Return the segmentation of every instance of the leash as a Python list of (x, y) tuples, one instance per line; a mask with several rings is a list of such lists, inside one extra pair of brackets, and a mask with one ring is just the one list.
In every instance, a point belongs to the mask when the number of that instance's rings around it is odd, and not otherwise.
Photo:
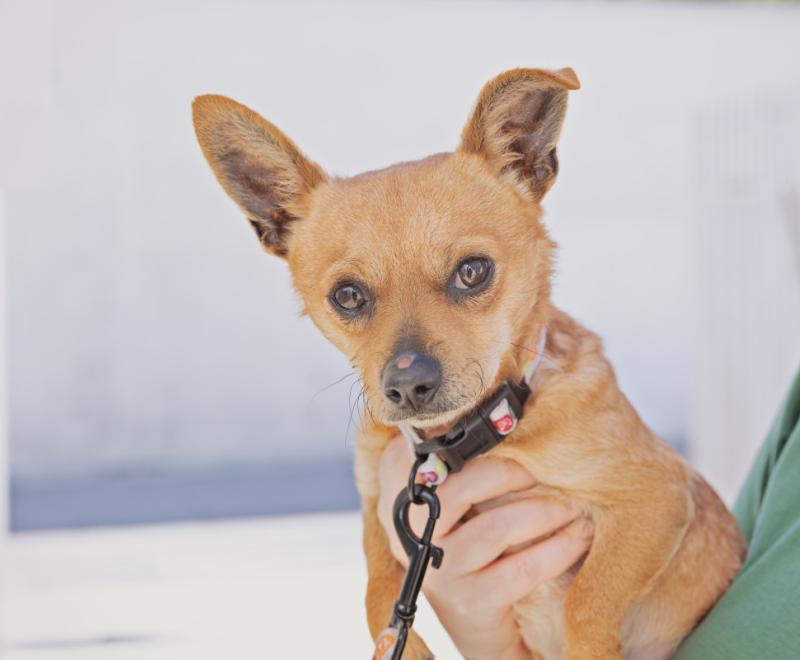
[[(506, 380), (489, 398), (460, 420), (444, 434), (428, 440), (421, 438), (415, 429), (406, 423), (399, 426), (409, 442), (416, 457), (409, 474), (407, 486), (398, 494), (393, 507), (393, 520), (395, 529), (409, 560), (398, 598), (395, 602), (389, 625), (377, 636), (372, 660), (401, 660), (417, 609), (416, 603), (429, 564), (438, 570), (443, 560), (443, 550), (431, 542), (441, 507), (435, 488), (446, 480), (448, 473), (460, 471), (469, 460), (488, 451), (502, 442), (517, 426), (531, 392), (530, 384), (541, 359), (546, 339), (546, 328), (542, 327), (536, 349), (525, 366), (522, 381)], [(421, 538), (415, 535), (409, 524), (409, 510), (412, 505), (427, 505), (428, 519)], [(424, 484), (415, 483), (418, 475), (422, 477)]]
[[(408, 634), (414, 620), (417, 609), (416, 603), (429, 563), (435, 568), (440, 567), (444, 554), (442, 549), (432, 544), (431, 540), (436, 522), (440, 514), (440, 501), (435, 492), (437, 486), (429, 486), (415, 483), (417, 471), (424, 459), (421, 455), (415, 462), (410, 473), (408, 486), (401, 491), (395, 501), (393, 512), (394, 525), (402, 545), (409, 559), (409, 563), (388, 627), (377, 636), (373, 660), (400, 660), (407, 641)], [(409, 509), (412, 504), (427, 505), (429, 515), (422, 537), (417, 537), (411, 529), (409, 522)]]

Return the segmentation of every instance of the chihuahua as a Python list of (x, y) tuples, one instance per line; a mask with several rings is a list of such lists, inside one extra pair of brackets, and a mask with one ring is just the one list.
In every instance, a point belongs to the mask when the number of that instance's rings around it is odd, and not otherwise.
[[(286, 259), (305, 313), (352, 364), (362, 380), (371, 414), (362, 421), (356, 445), (355, 475), (363, 506), (365, 551), (368, 567), (367, 620), (374, 638), (388, 622), (403, 574), (377, 516), (378, 464), (384, 448), (405, 424), (424, 437), (474, 411), (504, 381), (520, 381), (532, 347), (542, 343), (541, 362), (529, 382), (531, 394), (511, 434), (487, 454), (515, 460), (536, 479), (536, 487), (514, 497), (546, 496), (566, 500), (583, 513), (572, 525), (591, 524), (594, 534), (589, 554), (566, 574), (537, 588), (513, 607), (522, 637), (533, 658), (667, 658), (725, 591), (741, 566), (746, 546), (733, 518), (711, 486), (646, 426), (621, 391), (598, 337), (550, 303), (554, 245), (541, 221), (541, 201), (559, 173), (556, 149), (570, 91), (580, 88), (574, 71), (515, 68), (489, 81), (481, 91), (456, 150), (348, 178), (330, 176), (269, 121), (234, 100), (214, 95), (199, 96), (193, 103), (194, 126), (201, 148), (219, 183), (245, 214), (265, 251)], [(434, 657), (413, 630), (404, 658)]]

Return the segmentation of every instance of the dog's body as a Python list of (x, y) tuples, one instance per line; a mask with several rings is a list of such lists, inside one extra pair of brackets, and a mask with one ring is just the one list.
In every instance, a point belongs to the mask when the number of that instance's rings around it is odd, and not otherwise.
[[(515, 613), (527, 646), (544, 658), (616, 658), (620, 642), (626, 658), (666, 658), (725, 590), (739, 568), (744, 548), (738, 529), (723, 504), (706, 482), (646, 428), (617, 386), (613, 370), (602, 354), (600, 340), (563, 313), (550, 307), (545, 358), (533, 382), (534, 397), (514, 434), (491, 454), (513, 459), (530, 471), (541, 485), (514, 498), (543, 495), (566, 499), (581, 506), (597, 530), (591, 552), (580, 569), (545, 584), (516, 605)], [(376, 464), (392, 432), (366, 427), (357, 446), (357, 474), (364, 503), (377, 501)], [(383, 547), (370, 581), (383, 586), (382, 566), (390, 560), (382, 528), (367, 520), (367, 530), (375, 530), (375, 538), (366, 537), (366, 547)], [(386, 593), (380, 588), (367, 600), (377, 613), (371, 624), (374, 635), (387, 621), (394, 592)], [(487, 506), (496, 506), (513, 498), (509, 496)], [(570, 638), (569, 653), (565, 653), (565, 638)], [(366, 519), (375, 513), (365, 506)]]
[[(360, 372), (370, 407), (359, 434), (355, 472), (364, 510), (364, 544), (369, 574), (366, 612), (373, 637), (386, 625), (403, 575), (377, 517), (379, 459), (401, 421), (426, 430), (450, 423), (473, 408), (504, 379), (519, 379), (523, 364), (545, 328), (544, 356), (531, 384), (533, 393), (515, 432), (490, 453), (515, 460), (536, 478), (537, 487), (513, 497), (543, 496), (566, 499), (579, 507), (594, 526), (593, 544), (585, 560), (565, 576), (544, 584), (514, 607), (525, 643), (537, 658), (666, 658), (726, 589), (740, 566), (745, 547), (734, 521), (712, 489), (644, 425), (620, 390), (598, 339), (549, 302), (552, 244), (540, 220), (540, 202), (558, 172), (555, 146), (565, 111), (567, 91), (579, 86), (572, 71), (520, 70), (500, 75), (483, 89), (457, 151), (343, 180), (330, 178), (273, 126), (248, 109), (222, 97), (202, 97), (195, 102), (195, 125), (202, 148), (221, 184), (246, 213), (267, 251), (286, 257), (306, 312)], [(430, 657), (424, 643), (413, 634), (404, 658)]]
[[(739, 569), (744, 550), (742, 536), (722, 502), (706, 482), (677, 456), (674, 450), (649, 431), (619, 389), (612, 368), (603, 355), (600, 340), (562, 312), (550, 306), (547, 313), (548, 339), (543, 360), (533, 382), (534, 395), (513, 435), (490, 454), (510, 458), (525, 467), (540, 484), (532, 490), (476, 507), (496, 506), (511, 499), (542, 495), (566, 499), (580, 506), (596, 527), (592, 549), (582, 566), (538, 588), (513, 608), (527, 647), (541, 658), (618, 658), (620, 643), (625, 659), (665, 659), (725, 590)], [(365, 508), (365, 544), (370, 562), (370, 586), (377, 585), (368, 595), (373, 636), (386, 624), (397, 588), (386, 590), (386, 582), (400, 575), (392, 560), (382, 528), (376, 522), (374, 506), (378, 498), (377, 461), (394, 431), (366, 424), (357, 446), (356, 473)], [(416, 653), (425, 658), (424, 646), (415, 638)]]

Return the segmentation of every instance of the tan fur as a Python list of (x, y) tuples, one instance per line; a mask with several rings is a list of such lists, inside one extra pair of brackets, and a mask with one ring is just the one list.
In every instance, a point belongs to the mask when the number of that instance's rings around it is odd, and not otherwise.
[[(533, 393), (517, 430), (491, 454), (514, 459), (535, 477), (539, 485), (521, 498), (542, 492), (577, 503), (596, 529), (590, 553), (571, 573), (541, 586), (513, 608), (525, 641), (535, 657), (581, 659), (666, 657), (727, 588), (740, 566), (745, 547), (734, 521), (712, 489), (645, 426), (619, 388), (598, 338), (550, 303), (550, 279), (554, 246), (541, 222), (540, 201), (557, 174), (555, 147), (566, 107), (567, 92), (580, 86), (572, 70), (516, 69), (491, 80), (482, 91), (457, 151), (343, 180), (326, 175), (271, 124), (243, 106), (222, 97), (199, 97), (194, 104), (195, 127), (203, 150), (222, 185), (252, 221), (267, 250), (286, 257), (305, 310), (328, 339), (346, 354), (363, 380), (369, 407), (358, 436), (355, 471), (364, 511), (364, 544), (369, 574), (367, 597), (368, 624), (373, 637), (386, 624), (403, 575), (376, 515), (379, 458), (401, 419), (383, 394), (379, 375), (399, 338), (415, 336), (441, 361), (444, 378), (439, 394), (449, 409), (411, 420), (426, 429), (456, 420), (507, 377), (517, 379), (542, 326), (548, 331), (543, 361), (532, 383)], [(473, 253), (489, 254), (497, 267), (491, 287), (478, 298), (457, 304), (442, 292), (459, 260)], [(345, 320), (333, 310), (327, 295), (343, 278), (368, 283), (375, 305), (367, 318)], [(405, 658), (431, 657), (422, 640), (413, 635)]]

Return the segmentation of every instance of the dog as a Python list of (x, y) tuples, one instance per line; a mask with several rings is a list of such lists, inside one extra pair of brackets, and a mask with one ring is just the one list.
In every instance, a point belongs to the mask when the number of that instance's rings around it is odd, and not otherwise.
[[(367, 617), (373, 639), (388, 622), (403, 574), (377, 517), (378, 463), (385, 446), (405, 423), (425, 434), (462, 418), (505, 380), (519, 381), (532, 347), (546, 334), (541, 362), (530, 383), (531, 394), (512, 434), (488, 453), (514, 460), (530, 472), (538, 486), (518, 497), (544, 494), (571, 502), (595, 528), (587, 557), (570, 572), (536, 589), (513, 608), (522, 637), (534, 658), (667, 658), (730, 585), (743, 561), (746, 545), (731, 514), (709, 485), (645, 425), (621, 391), (598, 338), (550, 302), (554, 244), (541, 221), (541, 202), (559, 172), (556, 147), (566, 111), (568, 94), (581, 86), (573, 70), (520, 69), (504, 72), (483, 86), (456, 150), (346, 178), (330, 176), (269, 121), (231, 99), (211, 94), (194, 99), (193, 120), (200, 146), (219, 183), (247, 217), (265, 250), (286, 260), (305, 313), (354, 366), (363, 383), (370, 412), (361, 423), (356, 444), (355, 475), (363, 506), (365, 552), (368, 566)], [(433, 658), (425, 643), (412, 630), (404, 658)]]

